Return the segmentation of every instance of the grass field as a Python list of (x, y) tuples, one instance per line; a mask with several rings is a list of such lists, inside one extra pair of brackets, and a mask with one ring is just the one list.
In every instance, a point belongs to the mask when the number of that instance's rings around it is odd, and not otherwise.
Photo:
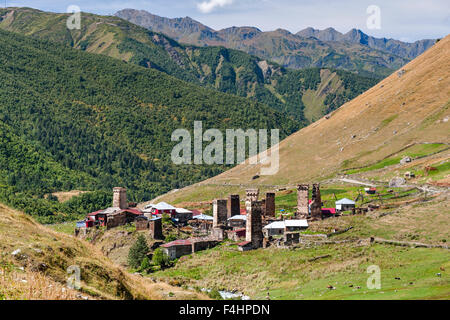
[[(157, 272), (151, 276), (179, 285), (230, 291), (236, 290), (255, 299), (265, 299), (268, 292), (271, 299), (450, 299), (450, 251), (446, 249), (414, 248), (380, 244), (371, 244), (367, 241), (371, 236), (392, 240), (420, 242), (429, 244), (446, 245), (450, 240), (449, 209), (448, 193), (435, 197), (431, 197), (426, 201), (420, 201), (372, 212), (365, 215), (347, 215), (311, 223), (306, 233), (330, 233), (333, 229), (341, 230), (353, 227), (349, 231), (328, 238), (336, 243), (287, 249), (271, 248), (244, 252), (240, 252), (232, 242), (227, 242), (216, 248), (180, 258), (174, 268)], [(352, 196), (362, 187), (326, 186), (323, 191), (323, 198), (331, 199), (333, 193), (343, 196)], [(367, 266), (376, 265), (381, 268), (381, 289), (368, 289), (366, 284), (369, 277)], [(277, 208), (288, 208), (296, 204), (296, 193), (288, 190), (277, 196)], [(412, 191), (397, 189), (398, 194), (405, 196), (397, 199), (386, 199), (394, 203), (416, 196), (407, 194)], [(393, 196), (389, 192), (386, 197)], [(330, 290), (328, 286), (336, 288)]]
[(399, 164), (401, 159), (408, 156), (412, 159), (420, 158), (434, 154), (445, 150), (449, 148), (449, 146), (445, 144), (435, 143), (433, 144), (420, 144), (412, 146), (395, 155), (391, 156), (376, 163), (362, 168), (357, 169), (353, 169), (345, 171), (346, 174), (352, 174), (366, 172), (384, 168), (390, 166), (394, 165)]
[[(179, 284), (214, 289), (236, 290), (250, 296), (253, 299), (265, 299), (269, 291), (270, 299), (450, 299), (450, 278), (447, 271), (450, 267), (449, 252), (443, 249), (415, 249), (376, 245), (370, 247), (347, 245), (329, 245), (316, 248), (298, 250), (278, 249), (257, 250), (243, 253), (238, 251), (236, 247), (226, 245), (212, 250), (197, 253), (180, 261), (175, 268), (159, 272), (151, 276), (161, 279), (175, 281)], [(366, 284), (369, 277), (367, 266), (376, 265), (381, 268), (381, 289), (369, 290)], [(330, 257), (311, 261), (315, 257), (326, 256)], [(332, 286), (336, 289), (331, 291), (327, 286)], [(436, 276), (441, 272), (441, 277)]]

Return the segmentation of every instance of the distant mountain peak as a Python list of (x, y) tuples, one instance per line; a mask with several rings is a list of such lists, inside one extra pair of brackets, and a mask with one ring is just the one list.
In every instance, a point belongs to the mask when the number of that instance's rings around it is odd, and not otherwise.
[(277, 29), (273, 32), (288, 36), (293, 34), (289, 31), (285, 29), (279, 28)]
[(311, 27), (306, 28), (300, 31), (296, 34), (298, 36), (307, 38), (309, 37), (313, 37), (323, 41), (340, 41), (342, 34), (335, 29), (331, 27), (329, 27), (323, 30), (315, 29)]
[[(287, 30), (279, 29), (269, 32), (263, 32), (259, 29), (251, 26), (226, 28), (217, 31), (189, 17), (174, 19), (159, 17), (142, 10), (125, 9), (116, 13), (116, 16), (156, 32), (160, 32), (180, 42), (202, 46), (211, 46), (219, 45), (245, 51), (265, 59), (274, 60), (282, 64), (286, 67), (301, 68), (310, 66), (337, 67), (329, 64), (331, 60), (324, 64), (315, 61), (320, 54), (317, 46), (322, 47), (322, 52), (329, 50), (335, 50), (348, 52), (347, 57), (353, 57), (354, 45), (349, 47), (349, 43), (361, 46), (378, 51), (373, 55), (381, 57), (391, 69), (395, 69), (399, 66), (394, 61), (399, 59), (409, 61), (422, 53), (434, 44), (434, 40), (422, 40), (411, 44), (396, 40), (383, 38), (379, 39), (368, 35), (358, 29), (354, 28), (344, 34), (331, 27), (321, 30), (310, 27), (304, 29), (294, 35)], [(276, 38), (284, 38), (290, 41), (288, 48), (282, 49), (272, 41)], [(319, 41), (313, 45), (311, 42), (311, 53), (303, 52), (297, 53), (298, 49), (306, 45), (305, 39), (310, 42)], [(344, 58), (338, 65), (346, 65), (346, 70), (355, 71), (356, 66), (349, 69), (348, 63)], [(374, 67), (373, 71), (379, 67)]]

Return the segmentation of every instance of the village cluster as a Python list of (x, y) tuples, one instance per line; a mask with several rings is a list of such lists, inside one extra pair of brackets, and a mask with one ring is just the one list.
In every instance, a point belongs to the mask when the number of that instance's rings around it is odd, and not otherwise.
[(137, 231), (148, 230), (150, 237), (156, 240), (164, 240), (162, 219), (163, 215), (169, 216), (174, 224), (179, 227), (188, 227), (198, 236), (188, 239), (181, 239), (164, 244), (160, 247), (170, 259), (175, 259), (188, 254), (213, 247), (228, 238), (238, 243), (239, 250), (244, 251), (276, 245), (288, 246), (300, 242), (300, 231), (307, 229), (310, 221), (320, 220), (335, 216), (344, 211), (357, 211), (355, 201), (344, 198), (336, 202), (336, 208), (322, 208), (322, 203), (319, 184), (312, 184), (312, 198), (309, 200), (310, 184), (299, 184), (297, 188), (297, 209), (294, 216), (289, 218), (282, 214), (277, 216), (275, 210), (275, 192), (265, 192), (265, 198), (259, 200), (259, 189), (246, 189), (245, 208), (241, 208), (240, 195), (231, 195), (226, 199), (217, 199), (213, 201), (212, 206), (213, 216), (206, 215), (196, 210), (189, 210), (182, 208), (177, 208), (164, 202), (148, 205), (142, 210), (127, 202), (126, 189), (118, 187), (113, 189), (113, 202), (112, 207), (87, 214), (85, 221), (77, 222), (76, 235), (88, 232), (91, 228), (102, 227), (109, 229), (130, 223), (134, 223)]

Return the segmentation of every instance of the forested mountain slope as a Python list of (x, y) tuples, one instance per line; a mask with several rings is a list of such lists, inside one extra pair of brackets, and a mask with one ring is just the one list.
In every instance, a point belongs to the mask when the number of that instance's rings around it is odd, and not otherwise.
[[(0, 31), (0, 159), (1, 166), (0, 187), (0, 199), (31, 214), (47, 216), (46, 221), (52, 221), (54, 214), (63, 211), (57, 204), (42, 198), (44, 194), (56, 191), (76, 189), (109, 191), (113, 186), (123, 186), (129, 188), (130, 200), (140, 201), (172, 189), (207, 178), (223, 171), (226, 167), (194, 165), (174, 166), (171, 160), (171, 151), (176, 142), (171, 142), (171, 134), (175, 129), (184, 128), (192, 131), (194, 121), (203, 121), (203, 127), (223, 129), (242, 128), (266, 129), (279, 128), (282, 138), (299, 129), (299, 124), (265, 105), (246, 99), (205, 89), (182, 81), (155, 70), (143, 68), (101, 55), (87, 53), (50, 42), (30, 38), (6, 31)], [(109, 201), (102, 196), (99, 200), (99, 206)]]
[(145, 67), (155, 69), (189, 82), (220, 91), (246, 97), (264, 103), (277, 110), (285, 112), (305, 126), (360, 94), (378, 82), (379, 78), (366, 77), (341, 70), (321, 69), (289, 70), (271, 62), (243, 52), (222, 47), (200, 47), (180, 44), (164, 35), (153, 32), (116, 17), (104, 16), (82, 13), (81, 18), (81, 30), (69, 30), (66, 25), (68, 14), (55, 14), (28, 8), (0, 9), (0, 28), (18, 33), (61, 43), (85, 51), (106, 55)]
[(181, 42), (202, 46), (221, 46), (241, 50), (264, 59), (272, 60), (286, 67), (298, 69), (311, 67), (332, 68), (337, 68), (362, 74), (376, 74), (381, 77), (385, 77), (409, 61), (422, 53), (434, 44), (434, 40), (423, 40), (412, 43), (407, 43), (391, 39), (379, 39), (366, 35), (362, 31), (355, 29), (343, 34), (331, 28), (320, 30), (309, 28), (294, 34), (286, 30), (280, 29), (264, 32), (254, 27), (231, 27), (220, 30), (215, 30), (188, 17), (171, 19), (154, 15), (144, 10), (124, 9), (116, 13), (117, 16), (147, 28), (155, 32), (161, 32)]

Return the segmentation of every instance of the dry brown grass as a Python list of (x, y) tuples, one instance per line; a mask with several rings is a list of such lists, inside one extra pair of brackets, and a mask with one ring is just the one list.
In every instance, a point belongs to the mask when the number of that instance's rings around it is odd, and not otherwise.
[[(68, 276), (67, 270), (69, 266), (78, 266), (81, 271), (81, 292), (100, 299), (205, 299), (205, 296), (161, 283), (155, 283), (139, 276), (131, 275), (125, 270), (115, 265), (98, 250), (93, 245), (69, 235), (61, 234), (36, 223), (28, 216), (0, 204), (0, 266), (12, 266), (16, 268), (23, 268), (26, 273), (34, 271), (43, 264), (48, 267), (41, 271), (45, 279), (50, 279), (54, 282), (62, 284), (66, 283)], [(44, 297), (44, 293), (36, 292), (31, 295)], [(36, 278), (37, 283), (45, 284), (45, 280), (38, 282), (40, 278)], [(20, 254), (12, 255), (19, 248)], [(45, 286), (41, 288), (42, 292), (46, 291)]]
[(89, 191), (72, 190), (71, 191), (65, 192), (58, 192), (52, 193), (52, 195), (57, 197), (59, 202), (65, 202), (71, 199), (72, 198), (88, 192)]
[(0, 299), (7, 300), (82, 300), (93, 299), (93, 297), (83, 294), (75, 290), (70, 289), (65, 286), (38, 272), (26, 271), (20, 272), (15, 270), (11, 271), (4, 268), (0, 270)]
[(450, 121), (441, 121), (450, 115), (450, 54), (450, 36), (447, 36), (423, 54), (402, 68), (407, 71), (401, 78), (395, 73), (363, 94), (341, 107), (332, 114), (330, 119), (323, 118), (289, 137), (280, 143), (280, 171), (274, 176), (262, 176), (257, 181), (251, 178), (260, 173), (260, 166), (242, 164), (218, 176), (168, 195), (160, 200), (176, 201), (180, 197), (185, 201), (207, 200), (204, 196), (203, 190), (208, 190), (210, 185), (216, 184), (216, 193), (220, 193), (220, 184), (284, 185), (321, 180), (335, 174), (343, 169), (344, 163), (352, 167), (358, 167), (374, 163), (412, 143), (431, 142), (450, 142)]

